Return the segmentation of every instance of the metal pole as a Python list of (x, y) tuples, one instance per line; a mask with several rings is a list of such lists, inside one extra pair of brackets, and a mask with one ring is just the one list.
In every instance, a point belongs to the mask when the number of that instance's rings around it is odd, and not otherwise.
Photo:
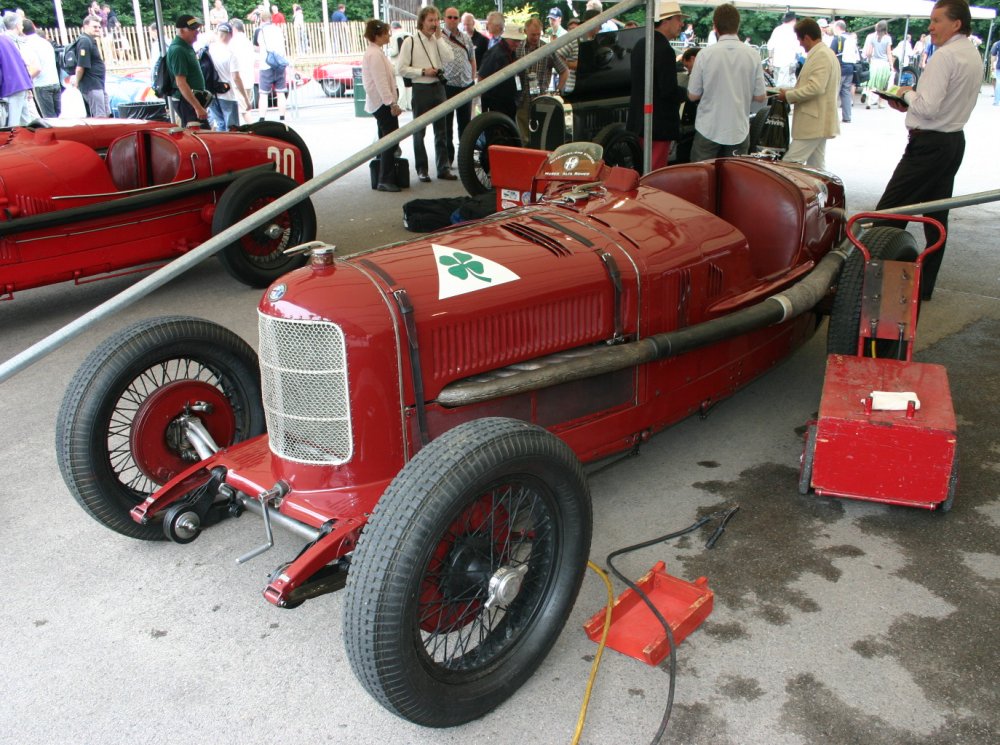
[(1000, 201), (1000, 189), (998, 189), (932, 201), (874, 211), (878, 214), (901, 214), (922, 215), (991, 202)]
[[(198, 247), (178, 258), (0, 365), (0, 383), (66, 343), (104, 318), (125, 308), (217, 252), (225, 246), (267, 222), (289, 208), (323, 188), (443, 116), (479, 96), (485, 91), (510, 78), (621, 12), (643, 4), (647, 0), (626, 0), (554, 41), (529, 54), (410, 122), (393, 133), (372, 144), (206, 241)], [(157, 1), (157, 24), (162, 33), (162, 11)]]
[(646, 6), (645, 51), (645, 66), (643, 120), (643, 173), (647, 173), (652, 169), (653, 119), (653, 86), (655, 57), (654, 52), (655, 16), (657, 0), (648, 0)]

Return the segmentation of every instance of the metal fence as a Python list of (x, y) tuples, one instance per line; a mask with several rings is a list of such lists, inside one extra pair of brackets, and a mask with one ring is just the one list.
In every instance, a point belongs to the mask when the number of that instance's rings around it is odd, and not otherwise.
[[(296, 25), (285, 23), (284, 28), (288, 56), (293, 65), (314, 64), (334, 60), (360, 60), (368, 44), (363, 35), (366, 22), (350, 21), (345, 23), (319, 22)], [(158, 47), (155, 30), (149, 28), (120, 25), (99, 40), (108, 70), (112, 72), (126, 72), (150, 68)], [(59, 31), (55, 28), (44, 28), (38, 30), (55, 44), (59, 41)], [(73, 43), (83, 31), (80, 27), (67, 27), (67, 43)], [(416, 23), (412, 20), (399, 19), (406, 33), (413, 33)], [(164, 27), (166, 41), (162, 49), (172, 41), (176, 29)], [(246, 21), (245, 32), (251, 39), (258, 26)], [(205, 34), (211, 36), (214, 32), (207, 30)]]

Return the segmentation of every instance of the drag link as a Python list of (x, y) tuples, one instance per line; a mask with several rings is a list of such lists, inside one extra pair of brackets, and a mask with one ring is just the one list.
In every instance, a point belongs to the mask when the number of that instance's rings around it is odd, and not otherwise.
[[(269, 503), (273, 500), (280, 499), (289, 492), (290, 488), (284, 481), (278, 481), (272, 488), (259, 494), (256, 500), (260, 505), (265, 531), (266, 543), (237, 558), (237, 564), (242, 564), (272, 548), (274, 544), (273, 534), (271, 524), (271, 515), (272, 509)], [(244, 503), (248, 507), (254, 501), (247, 497)]]

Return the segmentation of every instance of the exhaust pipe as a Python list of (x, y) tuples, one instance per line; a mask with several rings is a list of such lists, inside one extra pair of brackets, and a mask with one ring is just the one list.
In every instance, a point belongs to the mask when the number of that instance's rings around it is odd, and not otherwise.
[(654, 335), (637, 341), (596, 350), (589, 354), (518, 372), (496, 379), (478, 382), (455, 382), (443, 388), (437, 399), (437, 403), (449, 408), (479, 403), (616, 371), (679, 355), (717, 342), (790, 320), (813, 308), (823, 299), (838, 276), (850, 248), (848, 243), (828, 253), (806, 277), (785, 291), (769, 297), (757, 304), (725, 316), (681, 329)]

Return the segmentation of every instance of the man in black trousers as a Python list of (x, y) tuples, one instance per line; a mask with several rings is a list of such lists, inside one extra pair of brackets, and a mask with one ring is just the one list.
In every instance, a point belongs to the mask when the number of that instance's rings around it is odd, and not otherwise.
[[(889, 101), (892, 108), (906, 113), (905, 124), (909, 131), (908, 144), (877, 206), (877, 210), (952, 197), (955, 176), (963, 160), (965, 148), (963, 129), (976, 104), (982, 81), (982, 61), (975, 47), (968, 38), (971, 31), (971, 14), (967, 0), (937, 0), (932, 11), (929, 31), (936, 50), (920, 78), (919, 91), (908, 86), (899, 88), (905, 102)], [(930, 301), (944, 252), (943, 247), (924, 261), (921, 279), (921, 299)], [(937, 229), (925, 224), (925, 236), (928, 246), (938, 239)], [(927, 214), (941, 221), (947, 227), (948, 211)], [(882, 224), (900, 226), (899, 222), (886, 222)]]

